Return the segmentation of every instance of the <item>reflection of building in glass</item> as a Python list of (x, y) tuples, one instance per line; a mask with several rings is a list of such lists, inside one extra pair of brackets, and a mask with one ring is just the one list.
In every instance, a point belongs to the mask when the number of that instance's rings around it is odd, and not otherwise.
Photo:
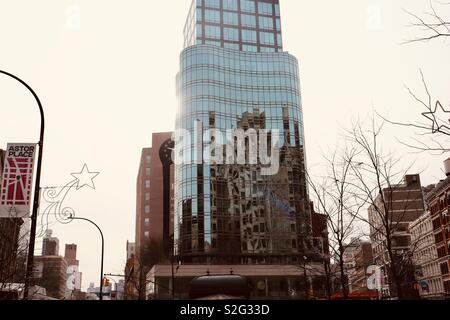
[[(185, 29), (185, 48), (181, 54), (178, 81), (178, 94), (180, 102), (176, 124), (176, 128), (188, 131), (192, 139), (179, 139), (176, 158), (185, 160), (175, 165), (175, 246), (178, 254), (185, 262), (206, 263), (293, 263), (310, 252), (312, 240), (311, 219), (306, 183), (304, 147), (304, 136), (298, 64), (296, 58), (282, 51), (279, 7), (278, 0), (204, 1), (194, 0)], [(275, 175), (262, 175), (263, 165), (259, 156), (256, 163), (250, 162), (250, 139), (247, 135), (243, 147), (247, 159), (246, 164), (228, 164), (209, 162), (194, 148), (197, 144), (206, 153), (212, 141), (216, 146), (211, 155), (216, 156), (222, 152), (227, 156), (224, 133), (229, 129), (256, 130), (258, 137), (258, 146), (261, 147), (261, 129), (269, 130), (267, 141), (268, 149), (280, 145), (279, 169)], [(202, 130), (217, 130), (223, 134), (223, 139), (218, 132), (211, 132), (206, 138), (198, 137)], [(240, 147), (236, 144), (231, 149), (236, 153)]]

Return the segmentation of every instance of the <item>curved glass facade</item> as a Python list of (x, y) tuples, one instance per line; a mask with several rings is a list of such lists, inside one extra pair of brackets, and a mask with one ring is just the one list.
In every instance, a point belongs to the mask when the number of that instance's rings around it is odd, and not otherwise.
[[(297, 59), (287, 53), (255, 53), (226, 49), (210, 45), (197, 45), (184, 49), (180, 59), (180, 72), (177, 78), (179, 105), (176, 123), (177, 130), (185, 130), (184, 139), (179, 139), (176, 157), (185, 161), (175, 164), (175, 206), (174, 237), (177, 254), (193, 262), (229, 263), (276, 262), (269, 259), (284, 259), (287, 263), (304, 252), (306, 238), (310, 233), (310, 221), (305, 174), (304, 137), (299, 76)], [(281, 148), (279, 169), (275, 175), (261, 175), (262, 164), (224, 164), (205, 161), (208, 148), (213, 140), (221, 147), (212, 151), (225, 150), (215, 133), (210, 133), (205, 137), (198, 137), (202, 130), (214, 129), (224, 133), (230, 129), (279, 130), (279, 135), (269, 133), (269, 144), (278, 144)], [(200, 155), (194, 146), (200, 142), (203, 151)], [(244, 144), (248, 148), (248, 138)]]

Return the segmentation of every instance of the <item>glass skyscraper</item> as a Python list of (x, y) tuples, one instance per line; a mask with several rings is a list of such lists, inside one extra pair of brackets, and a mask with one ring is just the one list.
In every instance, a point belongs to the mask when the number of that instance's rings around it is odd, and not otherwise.
[[(176, 157), (185, 161), (176, 163), (174, 180), (175, 194), (174, 237), (176, 254), (188, 263), (294, 263), (312, 251), (311, 215), (306, 182), (304, 147), (304, 136), (298, 63), (296, 58), (282, 50), (279, 0), (193, 0), (184, 31), (184, 48), (180, 57), (180, 71), (177, 77), (177, 92), (179, 99), (179, 108), (177, 113), (176, 130), (185, 132), (182, 139), (177, 138)], [(237, 141), (224, 133), (231, 129), (252, 130), (258, 134), (260, 148), (264, 139), (259, 132), (263, 129), (268, 130), (267, 143), (271, 147), (280, 145), (279, 169), (272, 175), (261, 174), (264, 167), (259, 156), (256, 162), (232, 163), (206, 161), (208, 148), (212, 142), (220, 147), (209, 150), (217, 157), (223, 151), (225, 158), (227, 148), (214, 132), (223, 132), (226, 141)], [(252, 138), (246, 134), (243, 146), (234, 145), (231, 149), (234, 156), (243, 150), (247, 160), (251, 158), (249, 152)], [(203, 136), (200, 134), (202, 130), (215, 130)], [(197, 151), (199, 144), (203, 151)]]

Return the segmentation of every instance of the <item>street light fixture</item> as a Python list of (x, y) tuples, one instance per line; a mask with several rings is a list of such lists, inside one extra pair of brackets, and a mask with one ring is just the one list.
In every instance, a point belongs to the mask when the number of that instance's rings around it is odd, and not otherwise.
[(44, 142), (45, 120), (43, 108), (39, 98), (33, 89), (24, 81), (13, 74), (0, 70), (0, 74), (3, 74), (18, 81), (30, 91), (34, 97), (39, 107), (41, 123), (40, 130), (40, 138), (38, 143), (39, 149), (38, 155), (36, 176), (34, 192), (33, 207), (31, 218), (30, 240), (29, 244), (27, 264), (24, 285), (24, 292), (23, 299), (26, 300), (28, 299), (30, 280), (32, 276), (34, 260), (35, 240), (36, 236), (37, 220), (39, 205), (40, 201), (39, 197), (40, 193), (40, 186), (42, 162), (43, 150)]
[(102, 300), (103, 300), (103, 281), (104, 273), (103, 275), (104, 257), (104, 237), (102, 232), (100, 228), (97, 224), (90, 220), (86, 218), (82, 218), (71, 216), (70, 215), (69, 220), (79, 220), (88, 222), (94, 225), (98, 230), (101, 236), (102, 243), (101, 256), (101, 261), (100, 280), (100, 295), (99, 299)]

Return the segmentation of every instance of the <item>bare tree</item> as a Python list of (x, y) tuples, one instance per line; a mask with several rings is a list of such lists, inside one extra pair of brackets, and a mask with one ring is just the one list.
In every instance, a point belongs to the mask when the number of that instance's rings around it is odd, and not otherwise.
[[(391, 121), (382, 116), (383, 120), (393, 124), (411, 128), (417, 130), (411, 142), (400, 142), (413, 149), (418, 152), (431, 152), (437, 154), (443, 154), (450, 151), (449, 145), (450, 129), (450, 115), (445, 115), (450, 113), (450, 105), (446, 106), (442, 101), (433, 97), (428, 87), (422, 70), (420, 70), (421, 80), (424, 87), (426, 96), (422, 98), (408, 87), (405, 87), (415, 102), (423, 108), (422, 119), (418, 121), (412, 122)], [(419, 30), (421, 34), (414, 39), (403, 42), (406, 44), (417, 43), (426, 43), (433, 40), (450, 38), (450, 17), (444, 17), (440, 10), (436, 9), (432, 1), (430, 1), (430, 10), (420, 15), (404, 10), (413, 20), (411, 24), (412, 27)], [(450, 8), (450, 2), (439, 2), (441, 9), (445, 7)]]
[[(354, 160), (358, 153), (357, 149), (353, 147), (346, 147), (342, 153), (335, 151), (331, 158), (325, 158), (327, 174), (318, 182), (314, 181), (310, 176), (308, 177), (310, 188), (312, 189), (319, 211), (327, 217), (328, 227), (330, 231), (330, 237), (329, 237), (331, 253), (339, 267), (342, 296), (347, 299), (349, 294), (348, 285), (348, 281), (344, 261), (344, 257), (347, 243), (354, 234), (355, 228), (355, 223), (366, 201), (357, 202), (358, 198), (355, 195), (354, 185), (351, 180), (352, 176), (352, 169)], [(331, 269), (327, 270), (331, 273)]]
[[(409, 247), (407, 236), (400, 237), (400, 233), (404, 234), (408, 227), (407, 222), (413, 221), (423, 213), (424, 209), (420, 180), (415, 182), (414, 187), (402, 189), (403, 194), (400, 202), (396, 194), (400, 187), (399, 183), (407, 174), (411, 167), (403, 168), (399, 160), (391, 153), (383, 151), (380, 142), (380, 137), (384, 122), (378, 125), (372, 117), (369, 127), (360, 122), (355, 123), (352, 129), (347, 132), (348, 141), (358, 148), (358, 154), (351, 163), (351, 168), (355, 189), (355, 195), (360, 201), (368, 206), (368, 218), (364, 215), (359, 215), (359, 219), (365, 222), (370, 226), (372, 243), (378, 248), (377, 253), (381, 258), (380, 262), (385, 266), (389, 284), (392, 292), (397, 295), (400, 300), (407, 297), (405, 286), (408, 280), (407, 276), (410, 269), (410, 252), (398, 249), (405, 240), (405, 246)], [(420, 192), (420, 196), (416, 193)]]
[[(425, 12), (421, 15), (416, 14), (406, 10), (405, 11), (409, 16), (413, 18), (413, 22), (411, 24), (412, 27), (419, 29), (422, 34), (414, 39), (406, 41), (406, 43), (423, 42), (427, 42), (441, 38), (450, 38), (450, 18), (444, 16), (436, 10), (432, 0), (430, 3), (430, 11)], [(450, 6), (450, 3), (440, 3), (440, 5), (445, 6)]]
[(19, 291), (23, 288), (17, 287), (24, 283), (25, 276), (25, 270), (28, 248), (28, 242), (27, 242), (29, 234), (27, 233), (22, 234), (21, 231), (22, 219), (2, 218), (0, 220), (0, 291), (10, 292), (6, 296), (10, 296), (12, 291)]
[(415, 130), (415, 135), (410, 142), (398, 141), (402, 144), (418, 152), (429, 152), (440, 155), (450, 151), (450, 106), (446, 107), (441, 101), (434, 99), (428, 87), (422, 70), (420, 70), (421, 79), (425, 93), (425, 98), (421, 98), (408, 87), (406, 87), (414, 102), (415, 102), (423, 108), (423, 112), (421, 114), (422, 118), (420, 121), (410, 122), (402, 122), (390, 120), (383, 116), (378, 114), (378, 116), (388, 123), (399, 126), (411, 128), (411, 129)]
[(147, 274), (153, 266), (159, 263), (167, 263), (170, 259), (167, 253), (166, 246), (162, 241), (148, 240), (144, 245), (141, 253), (134, 256), (128, 261), (125, 271), (126, 284), (128, 288), (127, 300), (145, 300), (146, 296), (146, 290), (148, 282), (146, 278)]

